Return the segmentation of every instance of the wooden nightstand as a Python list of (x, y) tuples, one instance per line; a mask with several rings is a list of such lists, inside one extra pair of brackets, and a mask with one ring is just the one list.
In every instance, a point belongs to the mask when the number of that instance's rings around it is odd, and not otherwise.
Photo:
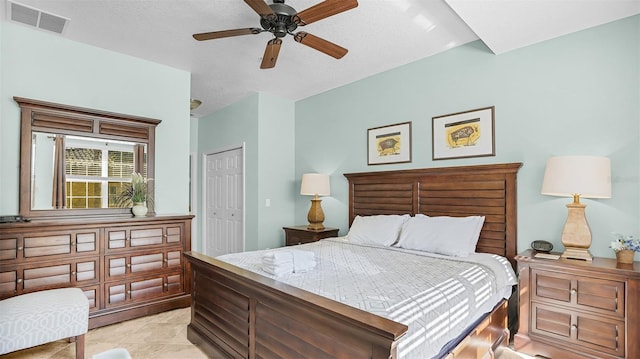
[(517, 256), (520, 290), (520, 323), (518, 332), (515, 337), (515, 349), (529, 355), (542, 355), (553, 359), (592, 358), (640, 358), (640, 344), (637, 339), (640, 335), (640, 262), (626, 265), (617, 264), (615, 259), (593, 257), (593, 262), (565, 259), (545, 259), (533, 258), (535, 251), (529, 250)]
[(285, 234), (286, 246), (308, 243), (317, 241), (324, 238), (337, 237), (339, 229), (333, 228), (325, 228), (322, 230), (308, 230), (306, 224), (302, 226), (283, 227)]

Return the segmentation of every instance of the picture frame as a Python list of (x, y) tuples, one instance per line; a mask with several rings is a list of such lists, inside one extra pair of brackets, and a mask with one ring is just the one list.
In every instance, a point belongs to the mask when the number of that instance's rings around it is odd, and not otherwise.
[(404, 122), (385, 126), (368, 129), (367, 141), (368, 165), (375, 165), (397, 163), (404, 163), (411, 162), (411, 122)]
[(495, 112), (495, 106), (491, 106), (462, 112), (432, 117), (432, 160), (439, 160), (489, 156), (495, 156), (494, 122)]

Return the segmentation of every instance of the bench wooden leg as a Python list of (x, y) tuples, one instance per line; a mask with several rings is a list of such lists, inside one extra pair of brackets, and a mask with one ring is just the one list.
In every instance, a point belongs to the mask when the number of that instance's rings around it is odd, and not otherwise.
[(85, 335), (83, 334), (84, 335), (77, 336), (75, 337), (76, 347), (76, 359), (84, 359)]

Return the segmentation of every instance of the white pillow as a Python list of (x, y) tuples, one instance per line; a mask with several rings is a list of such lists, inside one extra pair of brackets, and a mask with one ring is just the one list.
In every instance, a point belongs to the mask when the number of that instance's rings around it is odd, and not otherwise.
[(446, 255), (464, 257), (474, 252), (485, 218), (484, 216), (455, 217), (442, 216), (440, 217), (431, 217), (419, 214), (404, 223), (398, 242), (396, 246), (407, 249), (417, 250)]
[(407, 214), (405, 215), (386, 215), (356, 216), (348, 232), (347, 237), (353, 243), (380, 245), (385, 246), (390, 246), (396, 242), (403, 223), (411, 216)]

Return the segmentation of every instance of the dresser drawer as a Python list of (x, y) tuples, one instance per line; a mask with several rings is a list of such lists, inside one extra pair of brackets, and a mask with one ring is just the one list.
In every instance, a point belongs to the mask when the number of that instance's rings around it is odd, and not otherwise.
[(534, 337), (538, 335), (559, 340), (559, 341), (577, 344), (584, 349), (589, 349), (619, 357), (625, 357), (625, 327), (624, 320), (600, 316), (578, 311), (563, 307), (558, 307), (541, 303), (531, 302), (531, 335)]
[(570, 305), (576, 309), (616, 316), (621, 318), (625, 317), (625, 283), (620, 281), (606, 280), (584, 277), (580, 276), (537, 269), (533, 269), (531, 278), (532, 284), (532, 300), (549, 303)]
[(73, 286), (82, 286), (92, 283), (97, 283), (99, 280), (100, 261), (98, 257), (79, 257), (75, 259), (67, 260), (49, 261), (45, 263), (37, 263), (12, 266), (0, 267), (0, 299), (21, 294), (40, 290)]
[(89, 304), (89, 310), (92, 312), (100, 309), (100, 301), (101, 297), (100, 290), (100, 285), (93, 285), (95, 286), (83, 287), (79, 287), (87, 297)]
[(177, 271), (159, 275), (152, 275), (130, 280), (121, 281), (105, 284), (105, 305), (107, 308), (117, 306), (146, 301), (159, 298), (185, 293), (183, 273)]
[(183, 223), (174, 224), (147, 226), (112, 227), (106, 229), (106, 250), (122, 250), (168, 245), (183, 245), (185, 233)]
[(157, 250), (137, 251), (134, 253), (127, 253), (120, 255), (114, 255), (106, 256), (105, 261), (106, 265), (105, 270), (105, 276), (107, 280), (134, 275), (138, 275), (155, 271), (161, 271), (169, 269), (178, 269), (182, 268), (182, 251), (177, 247), (172, 250)]
[(42, 231), (30, 233), (21, 233), (13, 235), (6, 235), (0, 236), (0, 264), (8, 263), (12, 261), (29, 260), (37, 260), (61, 258), (71, 255), (85, 255), (98, 254), (99, 229), (87, 229), (85, 230), (55, 231)]

